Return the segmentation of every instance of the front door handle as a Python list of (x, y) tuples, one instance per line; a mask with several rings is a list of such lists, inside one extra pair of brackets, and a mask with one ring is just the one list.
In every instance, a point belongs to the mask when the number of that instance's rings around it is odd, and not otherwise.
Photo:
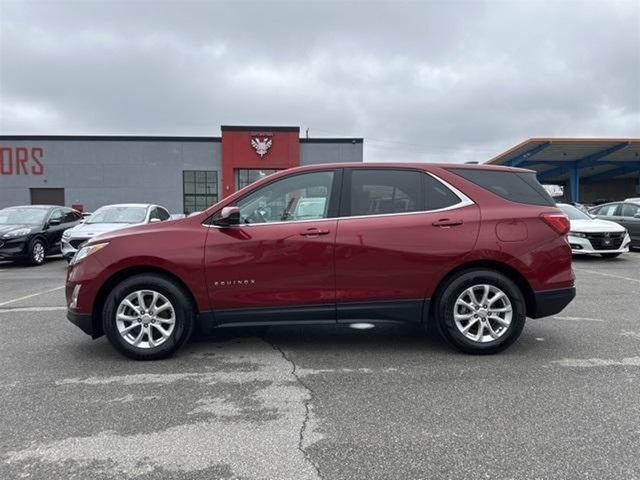
[(325, 229), (311, 228), (310, 228), (300, 233), (301, 236), (310, 237), (316, 237), (322, 235), (326, 235), (330, 233), (330, 231)]
[(441, 219), (436, 221), (432, 223), (433, 226), (442, 227), (446, 227), (457, 226), (463, 224), (463, 221), (459, 219), (452, 219), (444, 218), (446, 219)]

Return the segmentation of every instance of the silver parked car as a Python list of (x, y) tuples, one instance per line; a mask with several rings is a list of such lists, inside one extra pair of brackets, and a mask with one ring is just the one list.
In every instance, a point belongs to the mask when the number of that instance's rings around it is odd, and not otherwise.
[(85, 220), (85, 222), (65, 231), (62, 237), (62, 255), (69, 262), (80, 246), (89, 239), (101, 234), (136, 225), (170, 220), (170, 215), (164, 207), (150, 204), (116, 204), (101, 207)]

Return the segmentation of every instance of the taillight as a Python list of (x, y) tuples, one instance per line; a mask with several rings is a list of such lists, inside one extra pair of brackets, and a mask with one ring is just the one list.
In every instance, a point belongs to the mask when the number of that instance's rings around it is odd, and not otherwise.
[(541, 215), (542, 219), (552, 228), (560, 235), (565, 235), (569, 232), (570, 228), (570, 222), (568, 218), (565, 214), (557, 213), (546, 213)]

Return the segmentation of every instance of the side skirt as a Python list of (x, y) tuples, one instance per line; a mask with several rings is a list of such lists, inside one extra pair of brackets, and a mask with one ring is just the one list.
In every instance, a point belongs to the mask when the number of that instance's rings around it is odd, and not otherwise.
[(207, 311), (201, 312), (198, 317), (201, 332), (207, 334), (216, 328), (233, 327), (268, 326), (311, 325), (343, 325), (358, 322), (383, 323), (411, 323), (415, 324), (426, 323), (429, 310), (429, 299), (423, 300), (412, 300), (362, 302), (284, 307), (254, 308)]

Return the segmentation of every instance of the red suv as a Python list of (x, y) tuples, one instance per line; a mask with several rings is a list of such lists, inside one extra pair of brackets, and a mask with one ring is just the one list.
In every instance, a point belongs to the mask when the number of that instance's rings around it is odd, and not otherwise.
[(566, 238), (570, 222), (536, 180), (534, 171), (496, 166), (437, 164), (329, 164), (279, 171), (233, 194), (206, 211), (186, 219), (132, 227), (92, 239), (74, 257), (69, 268), (66, 290), (69, 320), (95, 339), (105, 333), (115, 349), (134, 359), (158, 359), (172, 354), (186, 342), (195, 328), (206, 334), (216, 327), (302, 324), (413, 323), (436, 328), (449, 343), (467, 353), (493, 353), (503, 350), (519, 337), (527, 316), (535, 318), (559, 313), (575, 296), (570, 247)]

